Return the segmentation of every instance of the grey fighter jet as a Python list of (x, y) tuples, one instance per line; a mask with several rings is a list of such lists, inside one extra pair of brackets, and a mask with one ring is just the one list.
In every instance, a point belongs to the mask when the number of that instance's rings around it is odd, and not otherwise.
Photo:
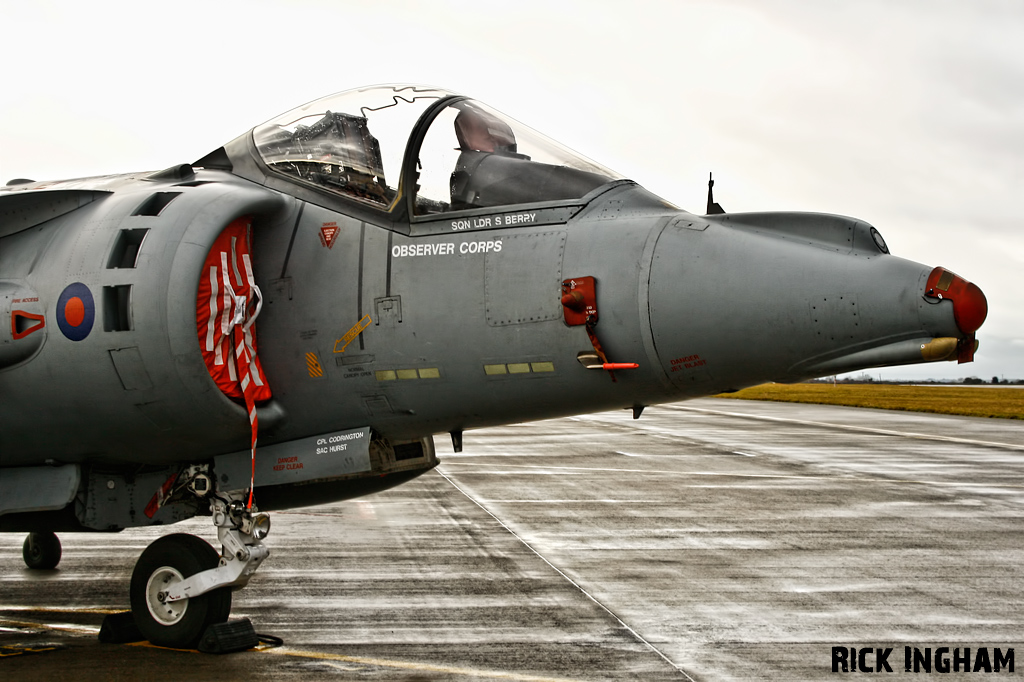
[(342, 500), (394, 487), (437, 466), (432, 435), (449, 433), (458, 452), (466, 429), (621, 408), (639, 416), (647, 405), (879, 366), (972, 359), (988, 306), (980, 289), (951, 272), (892, 256), (877, 229), (851, 217), (805, 213), (726, 213), (708, 194), (708, 215), (691, 214), (477, 101), (437, 89), (399, 84), (348, 91), (303, 105), (247, 132), (195, 162), (152, 172), (53, 182), (11, 181), (0, 193), (0, 532), (28, 532), (23, 555), (31, 568), (54, 567), (62, 552), (55, 532), (106, 532), (208, 515), (218, 532), (219, 550), (190, 534), (168, 534), (144, 549), (133, 571), (129, 596), (136, 626), (155, 644), (193, 647), (208, 627), (228, 619), (232, 591), (243, 587), (268, 555), (269, 511)]

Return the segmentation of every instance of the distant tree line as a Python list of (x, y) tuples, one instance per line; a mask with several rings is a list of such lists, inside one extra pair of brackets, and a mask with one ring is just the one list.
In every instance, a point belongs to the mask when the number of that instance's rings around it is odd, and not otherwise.
[(937, 385), (1024, 385), (1024, 379), (1001, 379), (997, 376), (993, 376), (990, 381), (974, 376), (953, 380), (937, 380), (933, 379), (923, 380), (882, 380), (865, 373), (851, 377), (836, 378), (831, 376), (811, 380), (806, 383), (828, 383), (861, 384), (875, 383), (880, 384), (908, 384), (906, 383)]
[(993, 376), (990, 382), (989, 382), (977, 377), (968, 377), (963, 379), (961, 383), (971, 385), (977, 385), (989, 383), (994, 384), (1024, 384), (1024, 380), (1013, 380), (1001, 379), (997, 376)]

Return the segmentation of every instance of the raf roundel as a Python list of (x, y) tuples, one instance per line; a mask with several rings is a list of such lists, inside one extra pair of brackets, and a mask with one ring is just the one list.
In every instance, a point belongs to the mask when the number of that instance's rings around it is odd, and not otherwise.
[(95, 319), (95, 305), (93, 297), (87, 286), (79, 282), (67, 286), (59, 296), (56, 308), (56, 315), (58, 326), (64, 336), (73, 341), (81, 341), (89, 335)]

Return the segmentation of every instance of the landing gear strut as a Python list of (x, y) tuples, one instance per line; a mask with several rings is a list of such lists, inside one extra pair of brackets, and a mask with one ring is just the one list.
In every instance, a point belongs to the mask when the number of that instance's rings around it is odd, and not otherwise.
[(23, 559), (28, 567), (34, 569), (54, 569), (58, 564), (62, 554), (61, 544), (57, 536), (51, 532), (30, 532), (23, 543)]
[(211, 500), (211, 509), (223, 549), (220, 555), (204, 540), (188, 534), (174, 534), (157, 539), (140, 556), (132, 575), (130, 593), (133, 618), (141, 633), (153, 644), (175, 648), (194, 648), (210, 625), (225, 622), (230, 612), (232, 591), (244, 587), (270, 551), (261, 542), (269, 531), (269, 515), (248, 511), (241, 500), (215, 494)]

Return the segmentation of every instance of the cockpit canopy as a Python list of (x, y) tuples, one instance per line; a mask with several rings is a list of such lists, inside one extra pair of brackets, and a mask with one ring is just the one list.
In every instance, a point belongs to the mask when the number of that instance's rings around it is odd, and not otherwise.
[(550, 201), (577, 199), (621, 176), (483, 104), (446, 91), (417, 86), (389, 85), (347, 91), (322, 98), (286, 113), (254, 129), (252, 138), (259, 156), (269, 169), (292, 179), (390, 212), (411, 196), (410, 209), (414, 216)]

